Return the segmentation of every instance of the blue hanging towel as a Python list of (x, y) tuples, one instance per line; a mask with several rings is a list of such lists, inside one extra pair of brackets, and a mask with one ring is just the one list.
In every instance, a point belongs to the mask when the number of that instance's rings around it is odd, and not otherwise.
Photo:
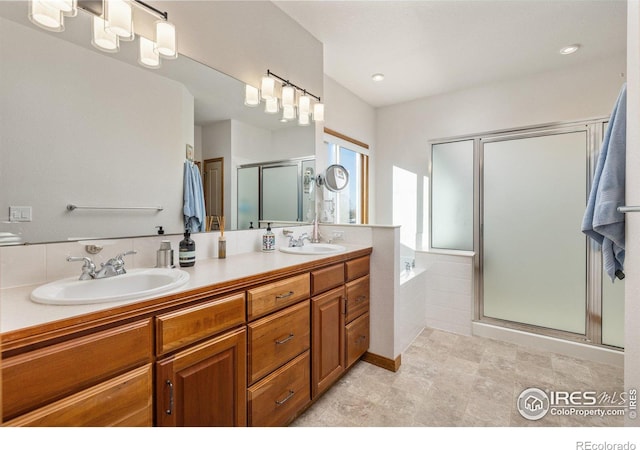
[(620, 279), (624, 278), (625, 238), (625, 218), (623, 213), (618, 212), (617, 207), (624, 205), (625, 195), (626, 119), (626, 84), (624, 84), (619, 95), (611, 116), (604, 138), (594, 175), (593, 182), (582, 224), (582, 231), (587, 235), (602, 245), (604, 269), (613, 283), (616, 276)]
[(192, 232), (205, 231), (205, 210), (203, 186), (200, 172), (197, 166), (190, 161), (185, 161), (184, 166), (184, 202), (183, 211), (185, 228)]

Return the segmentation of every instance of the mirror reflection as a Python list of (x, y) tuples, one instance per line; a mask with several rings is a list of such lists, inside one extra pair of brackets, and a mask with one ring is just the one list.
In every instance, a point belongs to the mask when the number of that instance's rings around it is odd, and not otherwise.
[[(124, 42), (119, 53), (107, 54), (94, 49), (90, 43), (90, 15), (81, 10), (73, 20), (66, 21), (64, 33), (50, 33), (36, 27), (27, 20), (27, 2), (0, 2), (0, 40), (12, 44), (1, 46), (2, 122), (0, 133), (0, 210), (6, 211), (0, 221), (0, 233), (10, 243), (22, 242), (35, 243), (82, 239), (152, 235), (161, 225), (167, 234), (182, 233), (184, 229), (183, 206), (183, 169), (188, 150), (201, 171), (207, 215), (225, 216), (227, 229), (238, 229), (238, 167), (270, 161), (302, 158), (315, 155), (315, 129), (281, 122), (278, 115), (265, 114), (262, 108), (244, 107), (244, 83), (183, 56), (175, 60), (165, 60), (159, 70), (149, 70), (137, 64), (137, 45)], [(69, 203), (90, 208), (67, 210)], [(297, 192), (302, 176), (290, 190)]]

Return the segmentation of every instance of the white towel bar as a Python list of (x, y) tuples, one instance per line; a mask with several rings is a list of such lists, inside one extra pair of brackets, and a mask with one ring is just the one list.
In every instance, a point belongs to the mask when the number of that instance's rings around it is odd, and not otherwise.
[(105, 210), (151, 210), (162, 211), (164, 207), (160, 206), (155, 206), (149, 207), (141, 206), (121, 207), (99, 206), (80, 206), (72, 204), (68, 204), (65, 208), (69, 211), (73, 211), (77, 209)]
[(621, 206), (617, 208), (617, 211), (621, 213), (636, 212), (640, 212), (640, 206)]

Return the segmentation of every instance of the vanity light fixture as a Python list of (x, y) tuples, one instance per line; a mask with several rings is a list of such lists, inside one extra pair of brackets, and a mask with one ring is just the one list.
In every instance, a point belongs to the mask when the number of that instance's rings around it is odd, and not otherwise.
[(132, 5), (126, 0), (104, 0), (103, 8), (105, 23), (105, 30), (113, 34), (117, 35), (119, 40), (127, 41), (131, 41), (135, 39), (135, 35), (133, 29), (133, 14)]
[(316, 103), (314, 104), (313, 113), (313, 117), (314, 121), (324, 121), (324, 114), (325, 110), (324, 105), (323, 103)]
[(154, 42), (140, 35), (139, 42), (140, 47), (139, 50), (139, 55), (138, 62), (145, 67), (152, 68), (157, 68), (161, 65), (160, 59), (160, 55), (154, 51)]
[(100, 1), (70, 0), (29, 0), (29, 8), (28, 17), (35, 24), (50, 31), (64, 31), (64, 17), (72, 17), (77, 15), (78, 7), (92, 15), (92, 31), (91, 42), (93, 46), (103, 51), (112, 53), (119, 51), (119, 41), (131, 41), (135, 39), (133, 6), (137, 7), (158, 18), (154, 25), (154, 33), (153, 40), (140, 36), (140, 51), (138, 60), (141, 65), (150, 68), (156, 68), (160, 66), (160, 58), (169, 59), (174, 59), (178, 57), (175, 26), (168, 21), (168, 13), (159, 10), (139, 0), (104, 0)]
[(91, 41), (92, 45), (102, 51), (114, 53), (119, 51), (119, 40), (117, 35), (109, 32), (105, 29), (105, 22), (103, 18), (96, 16), (92, 16), (92, 39)]
[(259, 89), (247, 84), (245, 87), (245, 105), (251, 107), (257, 107), (260, 103), (260, 94)]
[(559, 51), (561, 55), (567, 55), (572, 54), (576, 52), (580, 49), (580, 44), (573, 44), (566, 46), (561, 49)]
[(165, 19), (156, 21), (155, 28), (156, 38), (154, 44), (154, 51), (166, 59), (175, 59), (178, 57), (177, 46), (177, 41), (175, 25), (169, 22)]
[(261, 82), (261, 98), (264, 100), (269, 100), (275, 97), (275, 80), (267, 74), (262, 77)]
[(274, 96), (273, 97), (267, 98), (265, 101), (265, 113), (273, 114), (278, 113), (279, 109), (278, 102), (278, 98)]
[(40, 27), (49, 31), (58, 32), (64, 31), (64, 21), (63, 17), (66, 15), (71, 16), (77, 14), (77, 5), (76, 0), (70, 0), (66, 1), (62, 0), (55, 1), (39, 0), (31, 0), (29, 3), (28, 17), (31, 22)]
[[(304, 126), (309, 125), (312, 116), (315, 122), (324, 121), (324, 105), (319, 97), (281, 77), (268, 70), (266, 75), (261, 78), (261, 82), (260, 89), (248, 84), (245, 87), (245, 96), (244, 105), (251, 107), (258, 106), (262, 99), (265, 103), (265, 112), (272, 114), (279, 112), (280, 108), (282, 109), (281, 122), (286, 122), (294, 120), (298, 117), (298, 124)], [(298, 96), (296, 105), (296, 92), (301, 92)], [(316, 102), (312, 104), (312, 99)]]
[(295, 88), (290, 85), (284, 85), (282, 88), (282, 104), (283, 108), (286, 107), (295, 107)]

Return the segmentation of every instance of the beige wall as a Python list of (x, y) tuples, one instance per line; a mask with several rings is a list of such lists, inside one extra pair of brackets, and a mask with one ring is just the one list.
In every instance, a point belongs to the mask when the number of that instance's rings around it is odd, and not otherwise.
[(261, 77), (268, 69), (319, 96), (323, 96), (323, 48), (321, 43), (272, 3), (267, 1), (156, 1), (149, 3), (168, 13), (170, 21), (175, 23), (178, 34), (178, 48), (180, 53), (247, 83), (258, 86)]

